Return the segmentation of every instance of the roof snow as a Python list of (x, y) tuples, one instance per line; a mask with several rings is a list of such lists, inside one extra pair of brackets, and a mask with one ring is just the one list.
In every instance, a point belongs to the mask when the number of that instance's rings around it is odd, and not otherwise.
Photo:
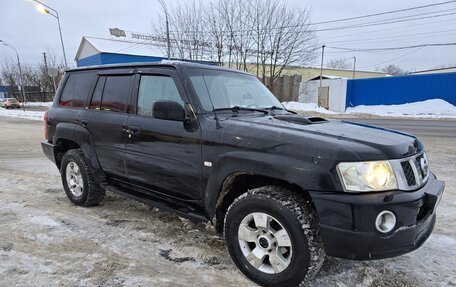
[(90, 37), (84, 36), (82, 39), (75, 57), (76, 61), (93, 55), (101, 53), (124, 54), (142, 56), (165, 57), (164, 53), (162, 52), (160, 48), (147, 42), (135, 42), (102, 38)]

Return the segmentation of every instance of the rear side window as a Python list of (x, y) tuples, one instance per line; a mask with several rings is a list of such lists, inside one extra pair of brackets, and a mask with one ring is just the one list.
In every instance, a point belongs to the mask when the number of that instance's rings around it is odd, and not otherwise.
[(101, 102), (101, 110), (117, 112), (126, 112), (129, 104), (130, 88), (132, 80), (132, 76), (108, 76), (105, 81), (104, 86)]
[(152, 116), (152, 112), (153, 104), (157, 101), (174, 101), (179, 103), (183, 105), (184, 103), (172, 78), (168, 76), (154, 75), (147, 75), (145, 76), (141, 76), (139, 91), (138, 96), (137, 111), (138, 115)]
[(93, 73), (74, 73), (69, 75), (60, 98), (59, 106), (66, 107), (83, 108), (86, 100), (88, 96), (93, 82), (95, 78)]

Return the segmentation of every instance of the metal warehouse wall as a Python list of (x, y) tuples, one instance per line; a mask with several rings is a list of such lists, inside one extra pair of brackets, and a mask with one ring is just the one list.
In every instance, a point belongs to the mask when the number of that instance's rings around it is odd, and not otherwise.
[(427, 100), (432, 99), (442, 99), (456, 106), (456, 73), (442, 73), (440, 74), (430, 74), (403, 76), (361, 79), (348, 80), (347, 87), (346, 107), (361, 105), (382, 105), (401, 104)]

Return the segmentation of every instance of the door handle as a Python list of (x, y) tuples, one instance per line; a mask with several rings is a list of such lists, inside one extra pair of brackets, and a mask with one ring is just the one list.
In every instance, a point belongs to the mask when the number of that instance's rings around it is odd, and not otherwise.
[(87, 126), (89, 122), (86, 120), (81, 120), (79, 119), (75, 121), (77, 122), (75, 123), (79, 124), (84, 127)]
[(129, 126), (126, 128), (124, 128), (124, 133), (126, 133), (127, 134), (129, 138), (136, 137), (140, 134), (140, 128), (135, 126)]

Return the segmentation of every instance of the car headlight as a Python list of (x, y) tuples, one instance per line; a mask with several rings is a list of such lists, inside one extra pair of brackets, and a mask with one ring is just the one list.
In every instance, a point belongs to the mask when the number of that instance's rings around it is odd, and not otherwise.
[(371, 162), (342, 162), (337, 165), (337, 169), (343, 183), (345, 191), (352, 192), (358, 192), (381, 191), (398, 189), (395, 173), (389, 161), (373, 161)]

